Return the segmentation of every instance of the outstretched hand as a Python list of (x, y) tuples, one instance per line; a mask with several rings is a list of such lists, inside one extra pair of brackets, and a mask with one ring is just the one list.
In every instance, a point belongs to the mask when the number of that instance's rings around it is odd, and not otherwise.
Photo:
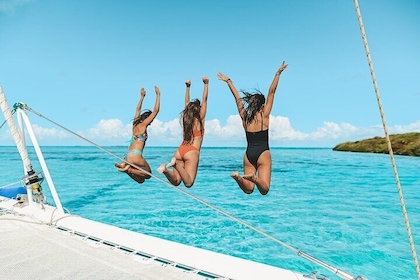
[(158, 87), (156, 86), (154, 86), (155, 91), (157, 95), (160, 95), (160, 91)]
[(287, 68), (288, 64), (287, 63), (286, 65), (284, 60), (282, 64), (280, 67), (277, 72), (279, 74), (285, 70)]
[(189, 80), (188, 79), (185, 83), (187, 87), (190, 87), (191, 85), (191, 81)]
[(140, 93), (141, 97), (145, 97), (146, 93), (145, 89), (143, 88), (142, 87)]
[(209, 82), (209, 78), (207, 76), (203, 76), (202, 79), (202, 80), (204, 84), (208, 84)]
[(217, 75), (218, 79), (223, 81), (226, 82), (230, 79), (225, 75), (220, 72), (218, 72)]

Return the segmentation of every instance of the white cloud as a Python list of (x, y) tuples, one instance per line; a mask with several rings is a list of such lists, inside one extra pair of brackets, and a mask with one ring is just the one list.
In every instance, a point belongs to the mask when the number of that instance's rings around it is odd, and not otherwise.
[(420, 132), (420, 120), (416, 122), (408, 125), (397, 125), (392, 128), (392, 132), (389, 133), (392, 133), (398, 134), (401, 133), (406, 133), (416, 131)]
[(44, 128), (39, 126), (35, 124), (33, 124), (32, 127), (37, 139), (43, 140), (44, 139), (65, 139), (69, 137), (69, 136), (67, 133), (60, 129), (61, 130), (54, 128)]
[(230, 116), (228, 117), (226, 126), (222, 126), (219, 120), (217, 119), (206, 121), (205, 127), (206, 133), (206, 137), (207, 135), (211, 136), (215, 136), (221, 140), (235, 137), (242, 136), (243, 134), (242, 122), (238, 114), (234, 116)]
[(358, 128), (348, 123), (343, 123), (339, 124), (332, 122), (324, 122), (324, 126), (311, 133), (310, 138), (313, 139), (334, 139), (345, 138), (349, 137), (358, 133)]
[(86, 133), (80, 133), (85, 134), (87, 138), (94, 139), (102, 139), (117, 140), (126, 138), (127, 139), (131, 137), (131, 124), (124, 125), (122, 121), (118, 119), (111, 119), (107, 120), (101, 120), (95, 127), (88, 129)]
[(272, 141), (291, 140), (305, 140), (309, 138), (309, 134), (298, 131), (297, 131), (292, 127), (290, 122), (288, 118), (287, 117), (275, 116), (270, 116), (270, 138)]
[[(324, 122), (323, 126), (310, 133), (295, 130), (287, 117), (277, 116), (270, 116), (270, 146), (333, 146), (341, 142), (358, 140), (378, 136), (383, 137), (384, 133), (382, 125), (378, 125), (369, 127), (357, 127), (349, 123), (337, 123), (329, 121)], [(207, 120), (205, 127), (206, 132), (204, 145), (211, 146), (245, 146), (246, 142), (245, 135), (239, 115), (232, 115), (226, 120), (226, 124), (222, 125), (218, 119)], [(131, 123), (124, 124), (120, 119), (102, 119), (95, 126), (82, 132), (76, 133), (99, 145), (126, 145), (131, 137)], [(178, 118), (167, 122), (163, 122), (157, 119), (152, 123), (148, 130), (149, 138), (149, 145), (164, 146), (177, 146), (182, 140), (182, 132), (180, 123)], [(33, 127), (35, 133), (41, 144), (48, 145), (74, 145), (75, 141), (78, 145), (89, 144), (66, 131), (56, 128), (44, 128), (34, 124)], [(413, 132), (414, 131), (420, 131), (420, 120), (407, 125), (398, 125), (387, 128), (390, 134)], [(13, 140), (9, 131), (3, 128), (0, 134), (1, 143), (4, 145), (13, 145)]]
[[(64, 131), (60, 129), (54, 128), (45, 128), (32, 123), (32, 128), (36, 138), (37, 142), (43, 142), (44, 140), (48, 141), (52, 140), (60, 144), (62, 140), (71, 138), (69, 134)], [(2, 145), (13, 145), (14, 142), (13, 137), (9, 129), (6, 129), (6, 126), (3, 126), (3, 128), (0, 132), (0, 140)], [(25, 139), (28, 143), (32, 143), (27, 130), (25, 130)]]
[(161, 121), (157, 119), (155, 119), (150, 126), (150, 127), (148, 131), (149, 136), (158, 136), (162, 137), (163, 136), (171, 140), (175, 139), (179, 140), (182, 135), (179, 119), (174, 119), (168, 122), (164, 123)]

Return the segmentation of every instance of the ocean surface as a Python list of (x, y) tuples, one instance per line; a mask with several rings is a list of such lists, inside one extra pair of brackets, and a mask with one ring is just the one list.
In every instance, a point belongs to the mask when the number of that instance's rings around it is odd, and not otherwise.
[[(113, 154), (122, 157), (126, 150), (125, 146), (99, 148), (92, 147), (42, 147), (43, 154), (63, 205), (70, 213), (142, 233), (307, 274), (316, 271), (333, 279), (341, 279), (331, 272), (297, 255), (295, 251), (281, 244), (287, 244), (355, 277), (360, 275), (369, 279), (417, 279), (416, 273), (396, 182), (389, 155), (336, 152), (326, 148), (271, 148), (273, 163), (272, 183), (269, 194), (263, 197), (256, 189), (252, 195), (244, 194), (229, 175), (234, 170), (242, 170), (242, 159), (245, 148), (202, 148), (197, 178), (193, 187), (188, 190), (180, 184), (180, 189), (194, 196), (190, 197), (168, 184), (164, 176), (155, 171), (159, 164), (170, 161), (175, 147), (145, 147), (144, 155), (152, 167), (154, 176), (143, 184), (137, 184), (125, 174), (115, 171), (114, 162), (120, 162)], [(418, 254), (420, 249), (420, 158), (396, 156), (397, 167), (411, 229)], [(0, 187), (19, 181), (23, 173), (22, 163), (16, 148), (2, 146), (0, 150)], [(198, 198), (279, 240), (280, 244), (245, 226), (193, 198)], [(40, 165), (36, 159), (34, 150), (30, 147), (29, 154), (35, 171), (41, 171)], [(49, 203), (54, 204), (48, 189), (48, 184), (44, 182), (43, 187)]]

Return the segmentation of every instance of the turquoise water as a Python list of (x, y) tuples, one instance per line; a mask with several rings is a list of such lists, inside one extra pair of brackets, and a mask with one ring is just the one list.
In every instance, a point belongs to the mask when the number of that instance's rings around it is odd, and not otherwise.
[[(416, 279), (416, 273), (389, 155), (335, 152), (324, 148), (272, 148), (273, 168), (272, 186), (268, 196), (261, 196), (257, 191), (246, 196), (229, 176), (232, 171), (241, 170), (244, 148), (206, 148), (202, 150), (198, 176), (192, 189), (181, 188), (191, 194), (236, 217), (283, 242), (353, 276), (361, 275), (369, 279)], [(73, 214), (147, 234), (304, 273), (318, 271), (332, 279), (340, 279), (331, 272), (299, 256), (293, 251), (269, 239), (187, 196), (165, 183), (164, 176), (154, 172), (155, 177), (140, 185), (115, 170), (113, 163), (118, 160), (96, 147), (44, 147), (42, 150), (63, 205)], [(420, 235), (420, 158), (396, 156), (397, 165), (414, 240), (419, 251)], [(22, 164), (15, 147), (0, 147), (0, 187), (19, 180), (22, 175)], [(170, 161), (175, 148), (169, 147), (146, 147), (145, 155), (154, 171), (161, 163)], [(127, 147), (106, 147), (113, 153), (122, 156)], [(36, 170), (41, 171), (32, 150), (29, 155)], [(47, 190), (48, 202), (53, 202)], [(43, 188), (48, 189), (45, 182)]]

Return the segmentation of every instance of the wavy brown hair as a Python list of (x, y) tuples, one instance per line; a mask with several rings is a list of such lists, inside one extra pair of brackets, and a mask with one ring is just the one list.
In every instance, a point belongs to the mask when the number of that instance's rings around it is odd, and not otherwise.
[(245, 114), (245, 123), (248, 124), (252, 122), (254, 120), (255, 116), (260, 110), (265, 103), (265, 96), (258, 90), (257, 90), (253, 93), (248, 92), (243, 90), (239, 91), (244, 94), (244, 97), (240, 98), (240, 101), (243, 102), (244, 106)]
[(194, 99), (187, 104), (184, 109), (181, 113), (181, 120), (180, 118), (182, 129), (183, 127), (183, 138), (185, 142), (192, 143), (193, 137), (193, 132), (195, 120), (197, 120), (200, 124), (200, 129), (203, 129), (203, 125), (201, 115), (200, 116), (201, 105), (200, 101), (198, 99)]
[(153, 111), (148, 110), (144, 110), (144, 112), (138, 116), (138, 117), (133, 120), (133, 126), (135, 126), (144, 121), (152, 112)]

